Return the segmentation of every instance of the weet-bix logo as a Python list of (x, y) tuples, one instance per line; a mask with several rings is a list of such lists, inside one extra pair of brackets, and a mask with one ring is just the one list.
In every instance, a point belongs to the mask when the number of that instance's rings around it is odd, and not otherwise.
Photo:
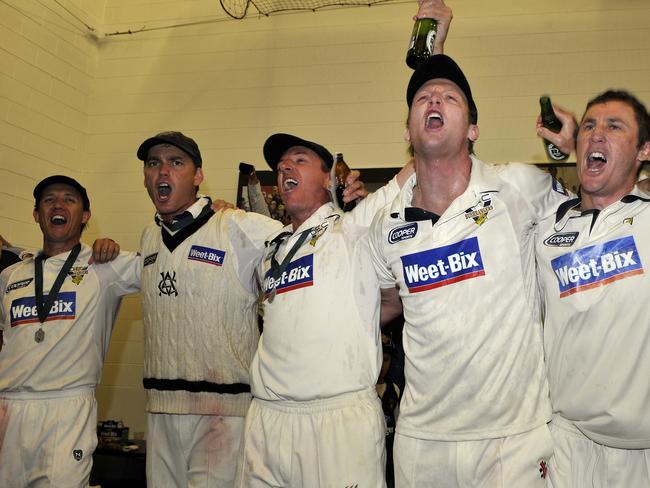
[(225, 251), (195, 245), (191, 247), (188, 255), (188, 259), (197, 261), (218, 266), (222, 266), (224, 262), (225, 258)]
[(274, 289), (276, 294), (280, 294), (304, 287), (313, 286), (313, 254), (310, 254), (290, 263), (285, 271), (275, 280), (271, 275), (272, 271), (270, 269), (265, 275), (263, 285), (264, 295), (266, 299)]
[(401, 257), (405, 281), (410, 293), (419, 292), (452, 284), (461, 281), (485, 275), (482, 259), (477, 237), (473, 237), (454, 244)]
[(645, 273), (632, 235), (623, 238), (614, 240), (598, 245), (586, 247), (558, 257), (550, 262), (558, 281), (560, 297), (564, 297), (578, 292), (605, 285), (617, 280)]
[(392, 244), (415, 237), (418, 229), (418, 224), (415, 222), (409, 224), (398, 227), (391, 230), (388, 237), (388, 243)]
[[(10, 308), (10, 322), (12, 328), (23, 324), (39, 322), (35, 296), (19, 298), (13, 301)], [(59, 320), (73, 320), (76, 316), (76, 292), (62, 292), (58, 294), (57, 300), (53, 303), (46, 321)], [(48, 299), (44, 296), (44, 302)]]

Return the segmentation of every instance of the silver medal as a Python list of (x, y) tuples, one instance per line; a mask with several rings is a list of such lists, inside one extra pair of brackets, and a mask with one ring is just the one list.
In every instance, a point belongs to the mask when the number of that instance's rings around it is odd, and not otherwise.
[(43, 329), (41, 328), (40, 328), (35, 332), (34, 339), (36, 343), (40, 343), (44, 340), (45, 334)]

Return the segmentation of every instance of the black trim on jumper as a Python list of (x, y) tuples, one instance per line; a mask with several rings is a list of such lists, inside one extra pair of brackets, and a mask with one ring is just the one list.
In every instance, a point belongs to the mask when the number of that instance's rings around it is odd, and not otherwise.
[[(559, 207), (556, 214), (556, 223), (562, 219), (570, 209), (580, 205), (581, 201), (580, 198), (575, 198), (562, 203)], [(590, 227), (590, 233), (593, 228), (601, 209), (589, 209), (581, 211), (581, 216), (591, 215), (592, 219)], [(642, 197), (638, 195), (628, 194), (619, 200), (623, 203), (632, 203), (638, 200), (645, 202), (650, 202), (650, 199)]]
[(143, 385), (145, 389), (153, 389), (163, 391), (186, 391), (194, 393), (199, 393), (204, 392), (208, 393), (229, 394), (233, 394), (250, 393), (250, 385), (242, 383), (224, 384), (214, 383), (207, 381), (192, 381), (180, 379), (171, 379), (143, 378)]
[(216, 213), (211, 209), (203, 215), (201, 215), (195, 220), (177, 232), (173, 235), (168, 232), (164, 226), (161, 226), (161, 233), (163, 242), (170, 252), (173, 252), (183, 241), (194, 233), (206, 223), (208, 222), (211, 217)]

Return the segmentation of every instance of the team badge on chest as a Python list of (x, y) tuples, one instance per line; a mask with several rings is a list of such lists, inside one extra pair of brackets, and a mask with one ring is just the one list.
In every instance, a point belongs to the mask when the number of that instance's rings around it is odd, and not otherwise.
[(159, 292), (159, 296), (165, 295), (168, 296), (178, 296), (178, 292), (176, 286), (176, 275), (175, 271), (171, 272), (160, 272), (161, 279), (158, 285)]
[(68, 274), (71, 276), (72, 282), (76, 285), (80, 285), (84, 277), (88, 272), (88, 266), (77, 266), (71, 268)]
[(324, 234), (327, 229), (329, 225), (329, 221), (326, 220), (311, 230), (311, 238), (309, 242), (310, 246), (314, 246), (320, 237)]
[(479, 203), (469, 208), (465, 212), (465, 218), (468, 219), (472, 218), (476, 224), (480, 226), (484, 224), (487, 220), (489, 212), (494, 209), (492, 203), (490, 194), (482, 194)]

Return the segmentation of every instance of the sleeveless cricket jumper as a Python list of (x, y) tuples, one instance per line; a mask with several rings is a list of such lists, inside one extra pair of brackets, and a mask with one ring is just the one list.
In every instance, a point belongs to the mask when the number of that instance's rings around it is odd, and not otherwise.
[(172, 483), (192, 484), (191, 477), (213, 479), (217, 486), (228, 486), (234, 477), (244, 419), (251, 398), (248, 369), (258, 342), (257, 297), (254, 270), (262, 255), (265, 237), (280, 227), (280, 223), (259, 215), (236, 210), (212, 212), (208, 198), (201, 198), (188, 210), (192, 215), (192, 222), (173, 233), (153, 223), (145, 229), (141, 242), (144, 329), (145, 337), (144, 380), (149, 416), (148, 459), (147, 467), (150, 486), (161, 486)]

